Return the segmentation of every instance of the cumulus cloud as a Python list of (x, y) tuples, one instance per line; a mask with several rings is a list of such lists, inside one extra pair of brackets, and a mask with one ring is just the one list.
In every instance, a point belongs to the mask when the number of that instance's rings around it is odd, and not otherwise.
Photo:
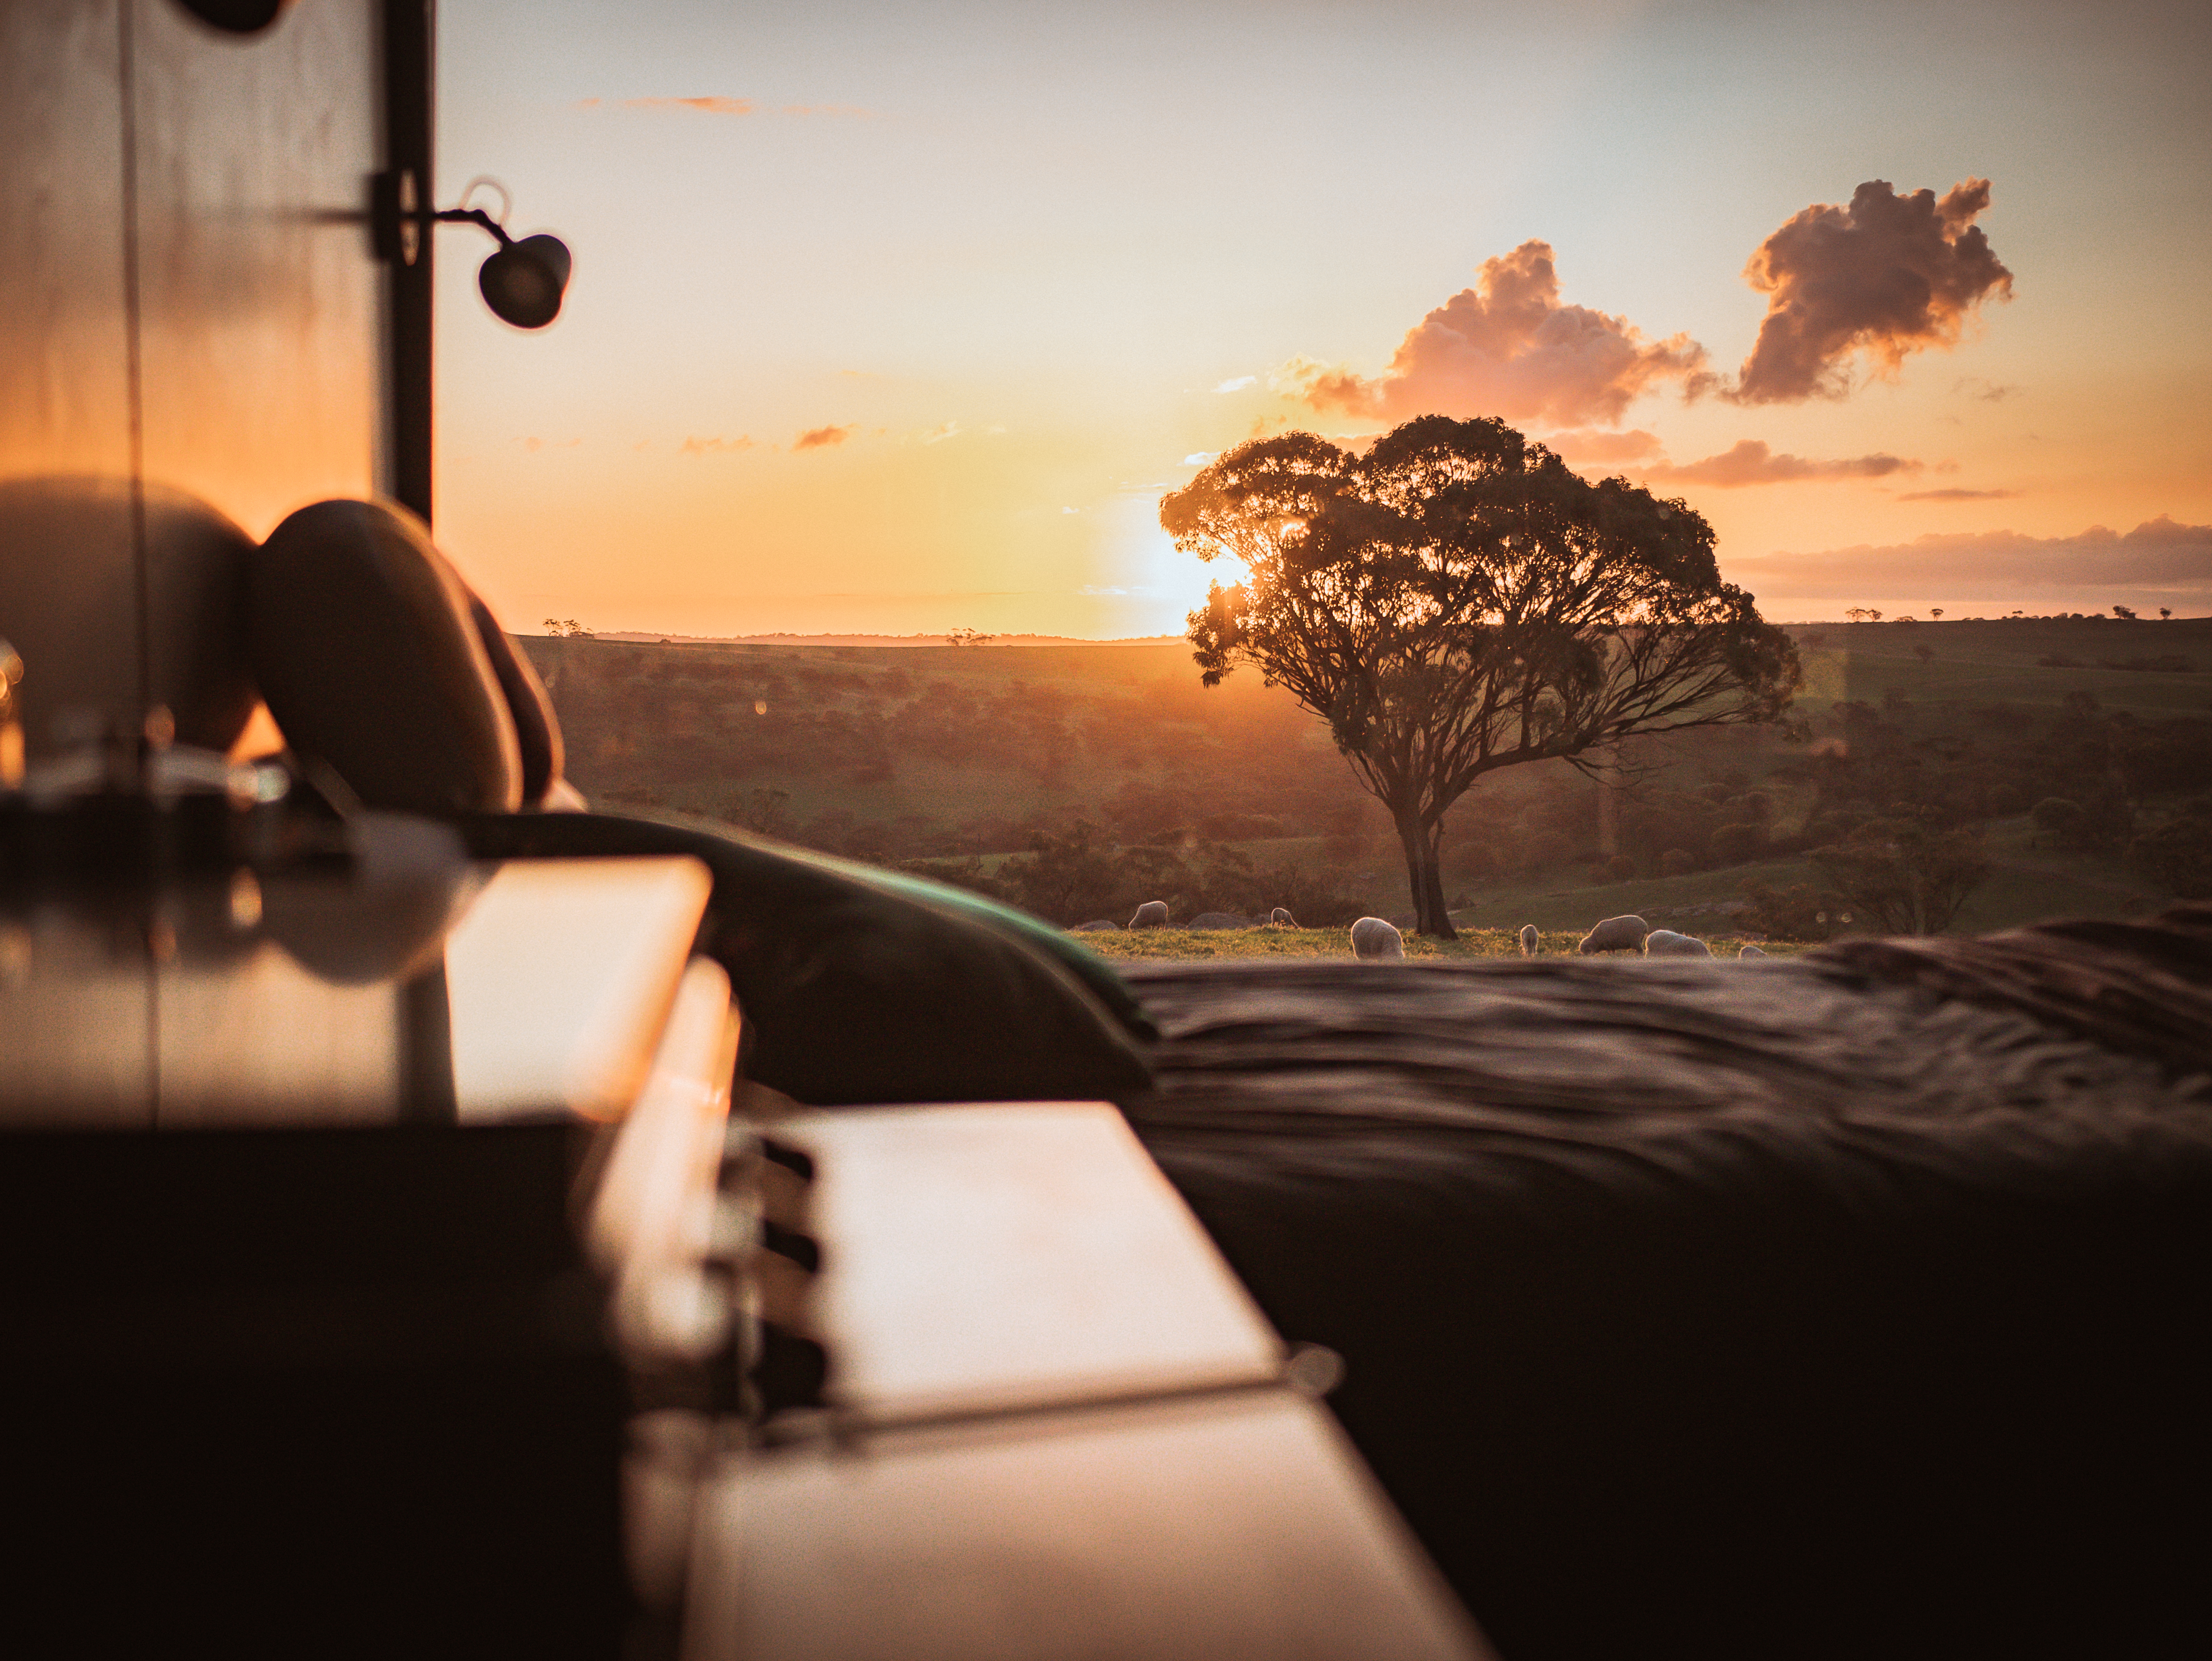
[(2061, 589), (2124, 588), (2134, 592), (2212, 598), (2212, 526), (2188, 525), (2162, 515), (2122, 535), (2099, 525), (2072, 537), (2041, 538), (2010, 531), (1923, 535), (1908, 543), (1881, 546), (1863, 545), (1820, 552), (1723, 560), (1730, 580), (1796, 597), (1842, 599), (1874, 595), (1941, 599), (1971, 592), (1990, 598), (2028, 599)]
[(1646, 430), (1611, 431), (1596, 429), (1569, 429), (1548, 435), (1543, 441), (1546, 446), (1568, 461), (1596, 463), (1636, 461), (1658, 454), (1661, 446), (1656, 435)]
[(834, 447), (845, 441), (857, 428), (854, 423), (843, 425), (830, 424), (804, 431), (795, 439), (793, 448), (798, 451)]
[(679, 453), (684, 455), (701, 455), (715, 453), (738, 453), (755, 447), (755, 441), (749, 435), (742, 435), (733, 438), (720, 436), (688, 436), (679, 447)]
[(1648, 479), (1732, 488), (1771, 484), (1885, 477), (1901, 472), (1917, 472), (1924, 467), (1922, 462), (1881, 453), (1841, 459), (1809, 459), (1786, 453), (1774, 453), (1763, 441), (1744, 440), (1722, 453), (1681, 465), (1661, 462), (1645, 471)]
[(1938, 198), (1928, 188), (1900, 198), (1886, 180), (1861, 183), (1848, 207), (1819, 204), (1805, 209), (1766, 239), (1747, 265), (1744, 277), (1770, 303), (1754, 345), (1728, 397), (1752, 404), (1842, 396), (1850, 389), (1851, 361), (1864, 353), (1878, 374), (1893, 374), (1915, 350), (1956, 344), (1966, 321), (1990, 295), (2009, 299), (2013, 278), (1972, 220), (1990, 204), (1990, 181), (1972, 177)]
[(1476, 285), (1449, 298), (1407, 334), (1385, 372), (1372, 378), (1301, 357), (1281, 367), (1269, 384), (1301, 397), (1314, 408), (1395, 420), (1429, 412), (1558, 423), (1617, 423), (1631, 400), (1671, 383), (1693, 396), (1712, 382), (1705, 349), (1682, 333), (1651, 342), (1626, 319), (1561, 301), (1551, 246), (1533, 239), (1481, 266)]
[(1185, 465), (1203, 465), (1212, 460), (1217, 453), (1200, 451), (1188, 453), (1182, 459)]
[(2008, 489), (1985, 489), (1945, 488), (1934, 490), (1902, 493), (1898, 499), (1904, 502), (1950, 502), (2014, 499), (2021, 493)]
[(1255, 374), (1248, 374), (1224, 380), (1212, 389), (1216, 394), (1226, 394), (1252, 388), (1258, 384), (1258, 376)]

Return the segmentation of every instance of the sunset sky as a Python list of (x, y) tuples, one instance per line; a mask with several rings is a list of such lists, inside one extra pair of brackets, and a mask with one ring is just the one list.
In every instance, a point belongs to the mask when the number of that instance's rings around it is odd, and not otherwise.
[(1104, 637), (1179, 631), (1207, 575), (1158, 531), (1157, 501), (1224, 447), (1292, 426), (1350, 441), (1422, 411), (1503, 416), (1593, 475), (1619, 472), (1692, 503), (1717, 528), (1723, 568), (1778, 620), (1836, 617), (1849, 605), (1958, 614), (2212, 605), (2212, 8), (2195, 3), (1978, 5), (1230, 3), (729, 4), (729, 0), (441, 0), (439, 200), (489, 173), (514, 192), (514, 230), (556, 229), (577, 262), (564, 315), (538, 337), (497, 324), (474, 295), (477, 238), (440, 232), (438, 526), (441, 539), (517, 629), (550, 616), (665, 633), (1026, 631)]

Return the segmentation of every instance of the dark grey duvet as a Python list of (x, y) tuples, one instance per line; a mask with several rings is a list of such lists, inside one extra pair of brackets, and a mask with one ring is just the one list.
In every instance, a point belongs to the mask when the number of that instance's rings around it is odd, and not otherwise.
[(1323, 961), (1149, 967), (1128, 977), (1162, 1029), (1152, 1092), (1124, 1104), (1132, 1123), (1286, 1338), (1329, 1344), (1348, 1364), (1334, 1404), (1378, 1475), (1508, 1661), (1547, 1657), (2203, 1653), (2212, 1643), (2206, 1516), (2212, 1473), (2212, 908), (2189, 907), (2143, 925), (2064, 924), (1972, 940), (1849, 943), (1765, 962), (1542, 960), (1395, 966)]

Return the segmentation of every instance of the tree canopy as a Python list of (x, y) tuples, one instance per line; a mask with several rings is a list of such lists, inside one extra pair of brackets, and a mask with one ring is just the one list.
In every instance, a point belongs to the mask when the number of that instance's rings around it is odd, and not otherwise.
[(1594, 771), (1599, 753), (1631, 735), (1775, 719), (1799, 682), (1795, 648), (1784, 632), (1761, 621), (1748, 594), (1719, 578), (1710, 526), (1692, 509), (1614, 478), (1593, 485), (1501, 421), (1428, 416), (1397, 427), (1361, 456), (1303, 431), (1251, 441), (1223, 454), (1161, 503), (1161, 523), (1183, 551), (1243, 563), (1244, 581), (1211, 587), (1206, 605), (1187, 620), (1204, 684), (1214, 686), (1238, 664), (1250, 664), (1323, 719), (1364, 787), (1390, 810), (1404, 847), (1419, 929), (1449, 937), (1437, 856), (1443, 814), (1483, 775), (1505, 766), (1556, 757)]

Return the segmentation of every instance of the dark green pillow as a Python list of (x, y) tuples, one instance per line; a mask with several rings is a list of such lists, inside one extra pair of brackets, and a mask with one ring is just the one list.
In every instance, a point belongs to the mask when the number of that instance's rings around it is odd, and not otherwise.
[(839, 873), (883, 892), (897, 895), (984, 923), (1050, 955), (1085, 985), (1126, 1029), (1145, 1040), (1158, 1039), (1158, 1028), (1105, 958), (1076, 940), (1060, 928), (1018, 909), (972, 891), (921, 876), (880, 868), (802, 849), (778, 847), (778, 853)]
[(1121, 1099), (1149, 1087), (1150, 1069), (1130, 1035), (1057, 953), (1037, 949), (1026, 934), (922, 892), (899, 891), (909, 879), (863, 880), (889, 874), (708, 829), (592, 813), (471, 814), (456, 820), (474, 856), (489, 859), (686, 853), (703, 861), (714, 877), (708, 922), (700, 944), (728, 970), (744, 1020), (746, 1077), (810, 1104), (1044, 1099)]

